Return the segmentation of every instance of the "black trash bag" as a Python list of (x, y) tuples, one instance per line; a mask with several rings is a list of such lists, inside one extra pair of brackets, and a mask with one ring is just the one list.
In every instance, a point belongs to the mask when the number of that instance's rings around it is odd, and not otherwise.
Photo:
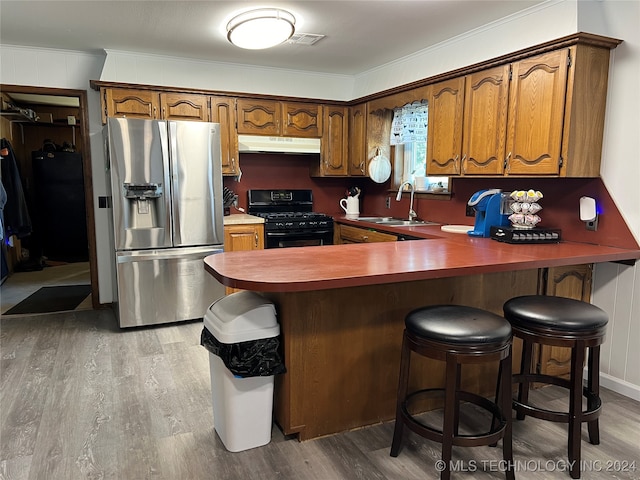
[(201, 336), (201, 344), (211, 353), (220, 357), (225, 365), (234, 375), (244, 378), (248, 377), (267, 376), (285, 373), (286, 369), (280, 354), (280, 345), (279, 336), (229, 344), (219, 342), (207, 328), (203, 328)]

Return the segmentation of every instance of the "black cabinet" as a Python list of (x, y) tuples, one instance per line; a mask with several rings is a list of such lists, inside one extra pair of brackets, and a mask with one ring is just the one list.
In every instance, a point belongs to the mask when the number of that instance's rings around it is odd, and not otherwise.
[(32, 165), (35, 199), (32, 215), (34, 239), (40, 244), (43, 256), (50, 260), (70, 262), (88, 261), (89, 257), (84, 189), (82, 156), (78, 153), (34, 151), (32, 155)]

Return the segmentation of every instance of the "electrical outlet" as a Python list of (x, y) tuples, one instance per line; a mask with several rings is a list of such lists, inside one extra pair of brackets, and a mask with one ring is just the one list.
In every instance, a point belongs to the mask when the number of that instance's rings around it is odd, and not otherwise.
[(594, 220), (585, 222), (586, 230), (595, 231), (597, 230), (598, 222), (598, 218), (596, 215), (596, 218)]
[(475, 217), (475, 213), (476, 213), (473, 207), (468, 205), (466, 205), (466, 213), (465, 213), (467, 217)]
[(391, 198), (390, 197), (386, 197), (386, 208), (389, 209), (390, 209), (391, 202)]

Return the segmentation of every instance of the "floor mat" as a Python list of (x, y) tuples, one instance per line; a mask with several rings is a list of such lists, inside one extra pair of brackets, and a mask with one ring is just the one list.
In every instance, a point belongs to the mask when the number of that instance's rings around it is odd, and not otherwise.
[(91, 285), (73, 285), (71, 286), (63, 286), (43, 287), (4, 313), (5, 315), (55, 312), (73, 310), (91, 293)]

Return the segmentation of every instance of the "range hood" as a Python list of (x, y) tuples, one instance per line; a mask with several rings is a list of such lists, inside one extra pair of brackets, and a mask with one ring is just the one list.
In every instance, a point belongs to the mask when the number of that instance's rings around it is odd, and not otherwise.
[(238, 142), (239, 152), (252, 153), (275, 153), (298, 154), (319, 154), (321, 142), (319, 138), (308, 138), (286, 137), (247, 135), (238, 135)]

